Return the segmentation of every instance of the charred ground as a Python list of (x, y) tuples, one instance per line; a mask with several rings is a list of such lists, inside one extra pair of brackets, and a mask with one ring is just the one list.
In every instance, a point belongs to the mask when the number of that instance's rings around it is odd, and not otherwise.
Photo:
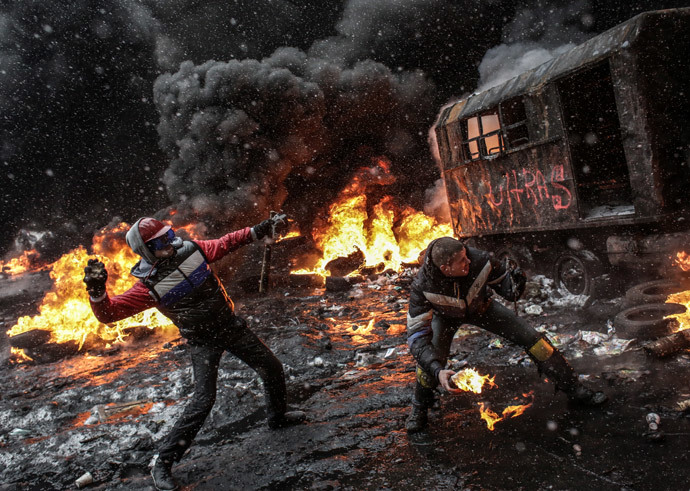
[[(676, 404), (689, 398), (690, 357), (687, 353), (665, 361), (651, 360), (633, 343), (620, 355), (600, 344), (589, 344), (576, 334), (584, 330), (607, 334), (608, 322), (621, 308), (621, 298), (602, 299), (584, 307), (551, 291), (547, 281), (535, 281), (530, 298), (519, 302), (519, 311), (560, 343), (566, 354), (594, 387), (607, 391), (612, 401), (601, 411), (570, 408), (563, 394), (554, 394), (552, 384), (542, 381), (521, 350), (469, 326), (460, 331), (451, 354), (454, 367), (466, 365), (496, 376), (497, 387), (479, 395), (441, 398), (440, 408), (432, 412), (432, 425), (428, 433), (409, 438), (403, 428), (409, 405), (415, 365), (407, 350), (405, 336), (406, 306), (410, 274), (379, 277), (340, 294), (317, 290), (273, 289), (268, 296), (248, 295), (236, 299), (237, 309), (284, 363), (291, 404), (309, 412), (307, 424), (272, 432), (265, 426), (261, 386), (252, 372), (229, 355), (222, 360), (217, 403), (189, 453), (174, 470), (185, 489), (635, 489), (680, 489), (687, 485), (690, 421)], [(88, 470), (95, 476), (91, 489), (126, 490), (152, 489), (147, 469), (158, 440), (174, 421), (192, 389), (191, 370), (185, 343), (174, 332), (160, 333), (112, 349), (46, 364), (4, 365), (0, 372), (4, 387), (0, 394), (0, 489), (74, 489), (74, 481)], [(498, 411), (529, 390), (534, 390), (534, 405), (518, 418), (499, 422), (491, 433), (480, 418), (476, 403), (482, 400)], [(37, 286), (0, 303), (3, 332), (21, 315), (31, 314), (40, 295)], [(99, 423), (95, 406), (132, 401), (142, 402)], [(645, 418), (650, 411), (661, 415), (660, 432), (650, 433)], [(537, 304), (544, 310), (540, 315), (525, 314), (525, 308)]]

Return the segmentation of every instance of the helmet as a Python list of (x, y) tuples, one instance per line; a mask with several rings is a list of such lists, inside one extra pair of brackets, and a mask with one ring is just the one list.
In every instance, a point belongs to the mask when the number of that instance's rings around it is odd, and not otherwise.
[(153, 218), (144, 218), (139, 221), (138, 230), (143, 241), (146, 242), (166, 234), (171, 228), (171, 226), (165, 224)]

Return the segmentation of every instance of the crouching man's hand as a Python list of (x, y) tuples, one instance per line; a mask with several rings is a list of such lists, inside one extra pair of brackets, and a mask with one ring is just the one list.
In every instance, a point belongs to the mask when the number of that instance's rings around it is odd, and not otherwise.
[(464, 392), (457, 388), (454, 383), (450, 380), (453, 375), (455, 375), (455, 372), (451, 370), (441, 370), (438, 374), (438, 379), (440, 384), (444, 389), (450, 393), (454, 394), (458, 394)]
[(89, 259), (87, 265), (84, 270), (85, 275), (83, 280), (86, 286), (87, 291), (92, 298), (98, 298), (104, 295), (106, 290), (105, 285), (108, 277), (108, 273), (104, 264), (96, 259)]

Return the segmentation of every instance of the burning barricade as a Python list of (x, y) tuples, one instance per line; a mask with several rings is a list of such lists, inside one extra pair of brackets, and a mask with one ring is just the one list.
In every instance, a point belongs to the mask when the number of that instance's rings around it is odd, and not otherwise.
[[(18, 361), (32, 360), (49, 362), (62, 357), (95, 348), (104, 348), (115, 342), (122, 342), (131, 334), (142, 335), (141, 326), (151, 329), (171, 326), (170, 321), (156, 310), (151, 309), (133, 318), (109, 325), (98, 322), (92, 314), (87, 294), (83, 285), (83, 269), (90, 255), (84, 247), (79, 246), (48, 266), (53, 284), (52, 288), (46, 293), (40, 306), (38, 316), (22, 316), (8, 332), (14, 358)], [(105, 263), (110, 272), (108, 287), (115, 295), (126, 290), (137, 280), (129, 275), (129, 269), (138, 259), (124, 241), (124, 235), (128, 228), (128, 224), (122, 223), (112, 228), (101, 230), (94, 238), (92, 248), (94, 254)]]

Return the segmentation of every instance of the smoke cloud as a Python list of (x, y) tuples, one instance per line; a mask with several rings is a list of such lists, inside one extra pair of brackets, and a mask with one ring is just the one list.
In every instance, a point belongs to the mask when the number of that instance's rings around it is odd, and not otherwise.
[(557, 52), (560, 47), (579, 42), (644, 10), (682, 6), (681, 1), (637, 0), (630, 2), (578, 1), (569, 6), (565, 1), (452, 0), (80, 0), (9, 0), (0, 4), (0, 174), (2, 178), (0, 252), (8, 252), (19, 229), (51, 230), (55, 235), (88, 243), (92, 234), (117, 214), (128, 222), (168, 206), (180, 206), (189, 218), (213, 220), (209, 234), (231, 223), (259, 218), (278, 205), (308, 221), (346, 182), (353, 169), (383, 154), (390, 159), (398, 178), (390, 191), (418, 208), (438, 175), (426, 145), (427, 131), (442, 104), (484, 83), (494, 83)]
[(571, 49), (591, 36), (586, 33), (592, 26), (594, 18), (590, 11), (589, 2), (582, 0), (561, 5), (556, 4), (547, 8), (533, 7), (519, 10), (512, 21), (504, 27), (504, 44), (492, 48), (487, 51), (479, 66), (480, 79), (477, 91), (483, 91), (513, 78)]
[[(322, 58), (314, 58), (295, 48), (282, 48), (263, 60), (235, 60), (227, 62), (183, 63), (178, 72), (161, 76), (154, 86), (155, 100), (162, 118), (158, 128), (162, 146), (172, 160), (164, 179), (171, 201), (179, 207), (174, 219), (187, 220), (193, 217), (226, 225), (261, 219), (269, 209), (285, 208), (307, 219), (338, 192), (355, 170), (379, 156), (387, 156), (401, 175), (410, 174), (427, 152), (425, 144), (416, 134), (424, 128), (419, 124), (433, 114), (433, 87), (420, 72), (394, 73), (384, 65), (368, 60), (346, 67)], [(418, 170), (413, 178), (420, 179)]]

